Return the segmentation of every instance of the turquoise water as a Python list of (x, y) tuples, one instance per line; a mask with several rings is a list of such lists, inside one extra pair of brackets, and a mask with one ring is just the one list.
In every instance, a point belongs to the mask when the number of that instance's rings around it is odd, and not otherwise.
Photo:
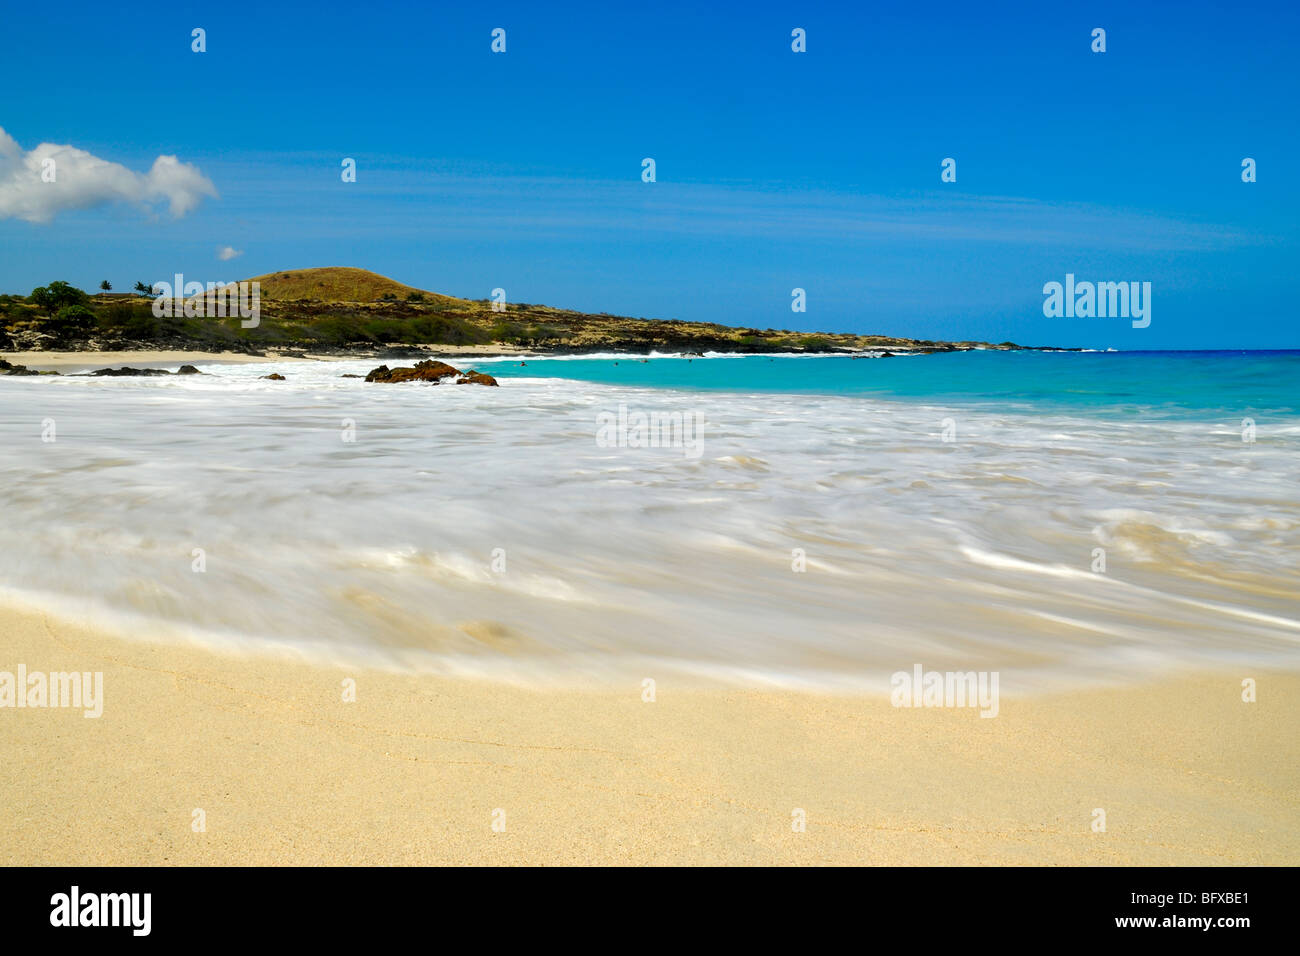
[(1300, 351), (1252, 352), (971, 352), (855, 359), (845, 356), (755, 356), (708, 358), (655, 357), (644, 362), (634, 355), (591, 358), (531, 358), (523, 368), (517, 360), (476, 361), (497, 377), (556, 377), (612, 385), (734, 391), (833, 394), (958, 404), (992, 404), (1010, 408), (1152, 414), (1161, 417), (1203, 417), (1208, 413), (1249, 416), (1296, 414), (1300, 407)]

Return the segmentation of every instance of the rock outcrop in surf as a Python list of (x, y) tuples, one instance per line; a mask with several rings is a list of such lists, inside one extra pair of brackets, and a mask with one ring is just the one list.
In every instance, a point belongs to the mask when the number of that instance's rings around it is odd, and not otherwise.
[(400, 367), (391, 369), (386, 365), (382, 365), (370, 372), (365, 378), (365, 382), (396, 383), (416, 381), (438, 384), (449, 378), (456, 378), (455, 384), (477, 384), (489, 386), (498, 386), (497, 382), (492, 376), (472, 370), (464, 372), (444, 362), (432, 360), (424, 360), (411, 367)]

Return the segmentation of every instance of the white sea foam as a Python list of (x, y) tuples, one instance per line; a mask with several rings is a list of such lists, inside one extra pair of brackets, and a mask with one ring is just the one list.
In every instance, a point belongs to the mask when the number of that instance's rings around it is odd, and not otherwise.
[[(679, 391), (512, 377), (499, 388), (370, 384), (340, 376), (366, 372), (375, 362), (204, 366), (204, 376), (100, 379), (80, 377), (0, 379), (0, 438), (6, 542), (0, 553), (0, 586), (32, 603), (154, 639), (175, 637), (502, 678), (550, 680), (608, 674), (642, 677), (672, 670), (715, 678), (832, 687), (883, 686), (891, 672), (923, 659), (928, 667), (1001, 671), (1004, 689), (1127, 677), (1231, 659), (1253, 667), (1298, 665), (1295, 572), (1300, 516), (1293, 493), (1294, 453), (1286, 442), (1242, 448), (1195, 421), (1133, 421), (964, 407), (956, 443), (939, 437), (949, 407), (855, 397)], [(664, 448), (601, 448), (596, 441), (596, 412), (623, 404), (647, 411), (698, 410), (706, 421), (698, 460)], [(1098, 546), (1106, 551), (1106, 573), (1091, 570)], [(55, 422), (56, 441), (41, 441), (44, 420)], [(806, 573), (793, 571), (797, 548), (806, 555)], [(193, 571), (199, 548), (207, 570)]]

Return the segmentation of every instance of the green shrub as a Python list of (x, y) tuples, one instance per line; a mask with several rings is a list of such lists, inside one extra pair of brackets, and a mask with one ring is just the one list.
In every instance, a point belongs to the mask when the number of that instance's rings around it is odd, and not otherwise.
[(99, 323), (102, 328), (112, 331), (121, 330), (131, 323), (134, 319), (146, 317), (151, 321), (153, 319), (150, 306), (142, 303), (118, 300), (99, 309)]
[(49, 285), (34, 289), (29, 297), (34, 304), (52, 318), (63, 308), (73, 306), (84, 306), (88, 301), (88, 296), (80, 290), (63, 281), (53, 281)]
[(803, 337), (798, 339), (796, 344), (801, 348), (814, 351), (825, 351), (831, 348), (831, 344), (829, 340), (824, 337), (812, 335)]
[(152, 312), (147, 307), (142, 310), (137, 310), (128, 316), (121, 328), (121, 334), (126, 338), (144, 341), (149, 341), (158, 337), (160, 332), (160, 320), (153, 316)]
[(95, 314), (83, 305), (72, 305), (61, 308), (55, 316), (46, 320), (42, 325), (43, 330), (54, 335), (59, 339), (69, 340), (83, 338), (90, 334), (97, 326)]

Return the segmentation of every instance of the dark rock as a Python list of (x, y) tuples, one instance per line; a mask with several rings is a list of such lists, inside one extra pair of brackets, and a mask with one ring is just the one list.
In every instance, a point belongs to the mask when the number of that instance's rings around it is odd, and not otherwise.
[(391, 369), (385, 364), (371, 371), (365, 378), (366, 382), (397, 383), (411, 381), (423, 381), (437, 383), (443, 378), (461, 375), (460, 370), (441, 361), (426, 360), (418, 363), (414, 368), (404, 367)]
[(0, 359), (0, 374), (19, 376), (27, 376), (41, 374), (36, 371), (28, 369), (26, 366), (12, 364), (5, 360)]
[(470, 370), (464, 373), (464, 377), (457, 379), (456, 384), (477, 384), (487, 386), (498, 386), (498, 382), (492, 376), (472, 370)]
[(122, 367), (117, 369), (107, 368), (97, 370), (90, 373), (91, 375), (99, 377), (110, 376), (163, 376), (173, 374), (165, 370), (159, 369), (139, 369), (128, 367)]
[(272, 373), (261, 377), (261, 379), (277, 381), (284, 381), (286, 380), (284, 376), (280, 374), (276, 373)]
[(180, 375), (195, 374), (201, 374), (197, 368), (191, 365), (186, 364), (181, 366), (177, 371), (176, 374)]
[(339, 377), (346, 378), (363, 378), (365, 377), (358, 374), (345, 373)]

